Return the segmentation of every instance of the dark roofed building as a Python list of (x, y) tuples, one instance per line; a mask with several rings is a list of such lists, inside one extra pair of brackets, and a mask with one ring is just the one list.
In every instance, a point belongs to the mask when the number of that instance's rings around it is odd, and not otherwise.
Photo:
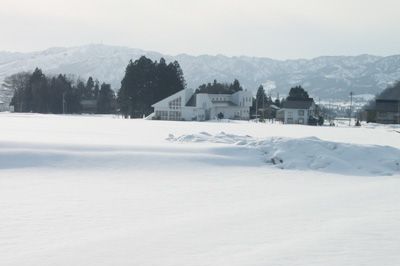
[(378, 123), (387, 124), (399, 124), (400, 122), (400, 100), (399, 100), (377, 99), (375, 103), (376, 118), (376, 122)]
[(314, 103), (313, 99), (311, 97), (310, 99), (300, 100), (288, 100), (283, 102), (282, 107), (282, 108), (291, 109), (310, 109)]
[(97, 100), (81, 100), (80, 105), (81, 103), (82, 109), (82, 113), (91, 114), (95, 114), (97, 111)]
[(314, 116), (315, 108), (315, 104), (313, 98), (308, 99), (298, 100), (287, 100), (282, 104), (282, 108), (277, 113), (277, 120), (278, 116), (285, 124), (302, 124), (306, 125), (309, 124), (309, 119)]

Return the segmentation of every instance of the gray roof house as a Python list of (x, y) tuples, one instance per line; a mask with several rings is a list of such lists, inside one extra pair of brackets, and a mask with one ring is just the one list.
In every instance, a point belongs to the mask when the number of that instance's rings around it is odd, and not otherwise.
[(288, 124), (302, 124), (307, 125), (309, 122), (309, 118), (314, 115), (315, 109), (315, 104), (313, 98), (298, 100), (287, 100), (282, 104), (282, 108), (278, 111), (277, 115), (283, 123)]

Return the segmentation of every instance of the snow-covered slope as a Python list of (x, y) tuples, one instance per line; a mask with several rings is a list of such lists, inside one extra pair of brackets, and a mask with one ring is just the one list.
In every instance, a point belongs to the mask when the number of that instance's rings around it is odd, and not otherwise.
[[(0, 266), (71, 266), (157, 265), (170, 266), (219, 266), (318, 265), (333, 266), (374, 265), (391, 266), (400, 264), (400, 211), (400, 174), (396, 164), (400, 157), (399, 128), (383, 126), (366, 128), (289, 126), (279, 124), (174, 122), (120, 119), (110, 116), (67, 116), (2, 113), (0, 119)], [(271, 163), (271, 158), (283, 159), (283, 165)], [(306, 163), (320, 161), (330, 163), (319, 165)]]
[(283, 61), (266, 58), (245, 57), (227, 57), (222, 55), (212, 56), (192, 56), (183, 54), (175, 56), (163, 55), (158, 53), (122, 47), (99, 45), (89, 45), (80, 47), (62, 48), (52, 48), (44, 51), (31, 53), (14, 53), (0, 52), (0, 81), (6, 76), (21, 71), (31, 71), (37, 66), (52, 74), (69, 73), (86, 79), (90, 75), (113, 84), (114, 89), (118, 89), (126, 66), (130, 59), (136, 59), (143, 54), (157, 61), (162, 55), (169, 61), (178, 60), (182, 67), (189, 86), (194, 88), (203, 83), (209, 82), (215, 79), (222, 81), (231, 81), (235, 78), (239, 79), (247, 89), (254, 90), (261, 84), (274, 93), (278, 92), (282, 95), (286, 94), (291, 86), (301, 84), (305, 86), (314, 97), (343, 99), (347, 99), (349, 92), (352, 91), (356, 94), (375, 94), (383, 89), (393, 81), (400, 79), (400, 55), (381, 57), (369, 55), (320, 57), (309, 60), (287, 60)]

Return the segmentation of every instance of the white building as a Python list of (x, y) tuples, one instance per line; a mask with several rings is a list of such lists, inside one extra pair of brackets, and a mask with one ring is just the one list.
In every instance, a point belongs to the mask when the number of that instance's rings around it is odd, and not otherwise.
[(201, 121), (215, 119), (219, 116), (228, 119), (248, 120), (250, 117), (250, 108), (252, 104), (252, 93), (248, 91), (239, 91), (233, 94), (213, 94), (201, 93), (195, 94), (192, 90), (186, 89), (174, 94), (152, 105), (154, 109), (153, 119), (170, 120), (183, 120), (190, 121), (194, 120)]
[(277, 115), (282, 119), (285, 124), (301, 124), (308, 125), (310, 117), (314, 116), (315, 110), (315, 104), (312, 98), (308, 100), (288, 100), (283, 102), (282, 109), (279, 110)]

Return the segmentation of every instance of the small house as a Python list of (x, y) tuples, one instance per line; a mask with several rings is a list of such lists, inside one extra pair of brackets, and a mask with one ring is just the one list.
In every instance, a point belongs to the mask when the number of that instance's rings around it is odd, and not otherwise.
[(310, 123), (310, 118), (314, 118), (316, 106), (312, 98), (308, 98), (310, 99), (287, 100), (283, 102), (282, 107), (277, 113), (277, 118), (282, 121), (286, 124), (302, 124), (306, 125)]

